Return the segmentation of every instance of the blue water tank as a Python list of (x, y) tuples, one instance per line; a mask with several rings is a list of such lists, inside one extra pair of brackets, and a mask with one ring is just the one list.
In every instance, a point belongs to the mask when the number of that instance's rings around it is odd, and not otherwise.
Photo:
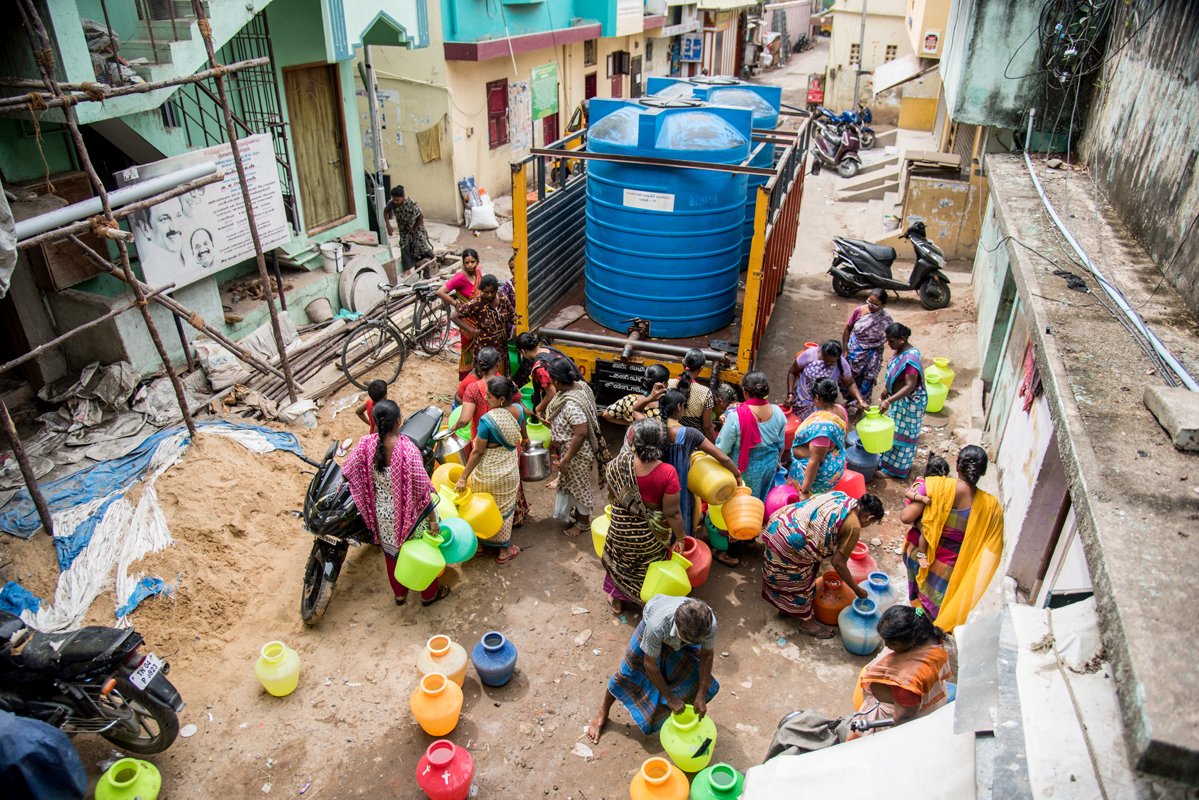
[[(607, 328), (625, 332), (632, 317), (648, 319), (654, 337), (679, 338), (702, 335), (725, 328), (733, 319), (737, 298), (746, 176), (723, 172), (594, 160), (588, 164), (585, 291), (586, 309), (591, 318)], [(587, 150), (597, 153), (729, 164), (744, 162), (750, 151), (751, 114), (743, 109), (713, 107), (698, 101), (645, 98), (636, 101), (592, 99)]]
[[(729, 77), (696, 77), (687, 79), (656, 77), (647, 78), (646, 95), (673, 98), (695, 98), (717, 105), (750, 109), (753, 116), (753, 129), (774, 130), (780, 118), (782, 87), (751, 84)], [(767, 183), (767, 176), (748, 176), (743, 233), (741, 269), (745, 269), (748, 265), (753, 235), (753, 229), (758, 187)], [(757, 167), (772, 168), (774, 163), (774, 146), (766, 143), (754, 156), (751, 165)]]

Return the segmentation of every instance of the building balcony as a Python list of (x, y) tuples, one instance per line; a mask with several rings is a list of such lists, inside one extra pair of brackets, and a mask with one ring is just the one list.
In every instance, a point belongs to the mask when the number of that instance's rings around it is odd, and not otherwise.
[(617, 3), (606, 0), (502, 0), (502, 13), (480, 13), (479, 0), (441, 0), (445, 58), (451, 61), (481, 61), (604, 37), (629, 36), (660, 27), (665, 23), (666, 3), (662, 0), (621, 0)]

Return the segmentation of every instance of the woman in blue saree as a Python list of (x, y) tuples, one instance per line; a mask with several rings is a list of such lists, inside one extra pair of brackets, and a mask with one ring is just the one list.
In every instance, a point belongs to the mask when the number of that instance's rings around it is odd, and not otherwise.
[(888, 365), (884, 381), (883, 398), (879, 407), (884, 412), (889, 411), (895, 425), (893, 447), (881, 456), (880, 467), (885, 474), (898, 478), (907, 478), (914, 462), (927, 402), (921, 352), (910, 343), (911, 329), (900, 323), (893, 323), (886, 329), (887, 343), (895, 352)]
[(814, 495), (832, 491), (842, 476), (845, 466), (845, 445), (848, 426), (848, 416), (846, 410), (835, 402), (838, 394), (838, 386), (833, 380), (825, 378), (818, 380), (813, 388), (814, 411), (802, 422), (796, 431), (792, 444), (792, 462), (787, 480), (799, 490), (800, 501)]

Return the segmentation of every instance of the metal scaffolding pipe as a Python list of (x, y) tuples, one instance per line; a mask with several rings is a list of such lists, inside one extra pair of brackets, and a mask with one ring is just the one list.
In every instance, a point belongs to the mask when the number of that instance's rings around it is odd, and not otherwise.
[(625, 338), (558, 329), (540, 328), (536, 331), (539, 335), (553, 339), (607, 347), (620, 351), (624, 350), (639, 351), (650, 354), (675, 356), (680, 358), (693, 349), (699, 349), (707, 360), (720, 364), (732, 361), (734, 355), (716, 350), (665, 344), (660, 342)]
[[(205, 161), (200, 163), (183, 167), (172, 173), (149, 179), (143, 182), (112, 191), (109, 195), (110, 206), (115, 210), (121, 206), (140, 201), (192, 181), (210, 176), (220, 171), (214, 161)], [(104, 212), (103, 204), (99, 197), (93, 197), (43, 214), (17, 222), (15, 227), (17, 242)]]
[(192, 7), (206, 52), (210, 68), (215, 71), (214, 80), (223, 114), (228, 142), (237, 172), (248, 227), (255, 252), (257, 268), (265, 302), (268, 310), (273, 335), (291, 403), (298, 401), (299, 394), (286, 351), (274, 295), (257, 226), (246, 174), (234, 125), (234, 119), (227, 93), (225, 78), (220, 69), (214, 45), (211, 26), (203, 0), (191, 0)]
[[(172, 385), (181, 414), (190, 435), (196, 436), (196, 428), (190, 413), (183, 385), (172, 366), (147, 305), (145, 295), (133, 272), (126, 243), (122, 238), (115, 239), (122, 270), (132, 287), (143, 321)], [(57, 82), (57, 65), (53, 55), (52, 45), (34, 0), (20, 0), (17, 4), (39, 71), (48, 92), (58, 98), (64, 96)], [(74, 109), (67, 105), (63, 109), (64, 119), (82, 169), (87, 175), (102, 205), (104, 219), (115, 228), (116, 222), (112, 212), (108, 191), (97, 173), (83, 138)]]
[(36, 474), (29, 459), (28, 455), (18, 437), (16, 429), (7, 407), (0, 397), (0, 429), (10, 441), (14, 455), (26, 484), (28, 491), (37, 511), (43, 527), (48, 535), (53, 536), (54, 532), (52, 516), (48, 505), (37, 482)]

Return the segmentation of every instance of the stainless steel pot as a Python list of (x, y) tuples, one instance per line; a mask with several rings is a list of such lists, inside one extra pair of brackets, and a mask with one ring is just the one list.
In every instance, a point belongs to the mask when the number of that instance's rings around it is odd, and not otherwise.
[(435, 446), (433, 451), (435, 459), (442, 464), (448, 463), (465, 465), (466, 457), (462, 454), (468, 443), (455, 435), (453, 431), (448, 430), (440, 432), (434, 437)]
[(530, 445), (520, 453), (520, 472), (521, 480), (527, 482), (538, 482), (546, 480), (551, 472), (551, 458), (549, 450), (537, 445)]

